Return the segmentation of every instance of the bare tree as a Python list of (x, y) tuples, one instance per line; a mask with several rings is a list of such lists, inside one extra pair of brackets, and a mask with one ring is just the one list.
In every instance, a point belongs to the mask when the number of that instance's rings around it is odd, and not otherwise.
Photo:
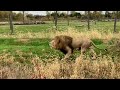
[(114, 20), (114, 32), (116, 32), (116, 25), (118, 12), (117, 10), (116, 12), (115, 15), (116, 13)]
[(55, 25), (57, 31), (57, 11), (55, 11)]
[(86, 16), (88, 12), (86, 11), (84, 13)]
[(100, 19), (102, 22), (103, 16), (102, 15), (102, 11), (99, 11), (100, 15)]
[(23, 25), (24, 23), (24, 15), (25, 11), (23, 11)]
[(97, 11), (94, 11), (94, 13), (95, 17), (94, 15), (95, 24), (96, 26), (96, 17)]
[(90, 28), (90, 22), (89, 18), (90, 14), (90, 11), (88, 11), (88, 16), (87, 14), (88, 18), (88, 31)]
[(105, 12), (107, 20), (109, 21), (109, 16), (108, 18), (109, 14), (109, 11), (107, 11)]
[(67, 11), (67, 17), (68, 27), (69, 25), (69, 11)]
[(49, 11), (46, 11), (46, 15), (48, 19), (49, 21), (50, 19), (50, 17), (51, 15)]
[(11, 33), (9, 34), (13, 34), (13, 22), (12, 24), (13, 19), (13, 15), (12, 11), (10, 11), (9, 16), (10, 27)]

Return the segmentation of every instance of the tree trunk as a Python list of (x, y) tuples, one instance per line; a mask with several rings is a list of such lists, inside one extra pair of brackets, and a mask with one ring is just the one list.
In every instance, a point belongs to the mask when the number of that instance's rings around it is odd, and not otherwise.
[(96, 21), (98, 20), (94, 19), (95, 23), (96, 26)]
[(57, 11), (55, 11), (55, 27), (57, 31)]
[(89, 22), (90, 11), (88, 11), (88, 31), (90, 28), (90, 20)]
[(13, 15), (11, 10), (9, 16), (10, 27), (11, 33), (9, 34), (13, 34), (13, 25), (12, 20), (13, 22), (12, 18), (13, 20)]
[(23, 12), (23, 25), (24, 23), (24, 10)]
[(69, 11), (67, 11), (67, 17), (68, 27), (69, 25)]
[(97, 20), (96, 15), (96, 10), (95, 13), (95, 26), (96, 24), (96, 18)]
[(117, 10), (114, 21), (114, 32), (116, 32), (116, 25), (118, 12)]
[(50, 16), (48, 11), (46, 11), (47, 17), (49, 22), (50, 19)]
[(109, 11), (106, 11), (107, 15), (107, 21), (109, 21), (109, 19), (108, 15)]

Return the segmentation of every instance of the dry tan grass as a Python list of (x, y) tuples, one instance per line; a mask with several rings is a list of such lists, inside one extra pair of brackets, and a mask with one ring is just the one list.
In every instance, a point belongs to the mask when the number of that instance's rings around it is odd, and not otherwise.
[(57, 35), (68, 35), (74, 37), (81, 37), (82, 38), (83, 37), (92, 38), (105, 39), (110, 40), (112, 38), (120, 38), (119, 35), (120, 37), (120, 32), (118, 33), (114, 33), (114, 34), (110, 32), (109, 34), (105, 34), (104, 32), (101, 32), (97, 30), (90, 30), (92, 31), (85, 30), (85, 32), (79, 32), (74, 28), (69, 27), (66, 31), (55, 31), (49, 30), (49, 31), (45, 33), (46, 32), (40, 32), (34, 33), (36, 32), (21, 33), (17, 33), (14, 35), (0, 34), (0, 38), (25, 38), (23, 39), (28, 38), (52, 38), (56, 36)]
[[(0, 78), (3, 79), (3, 78), (8, 79), (120, 79), (120, 62), (113, 62), (111, 58), (105, 58), (107, 57), (101, 58), (98, 59), (100, 60), (96, 60), (92, 61), (88, 58), (87, 60), (81, 59), (83, 58), (77, 58), (74, 63), (74, 61), (61, 61), (55, 58), (56, 59), (48, 59), (45, 64), (38, 56), (30, 58), (30, 60), (31, 64), (24, 64), (24, 62), (26, 59), (21, 56), (20, 57), (21, 59), (25, 59), (24, 60), (22, 63), (17, 61), (15, 61), (15, 57), (14, 57), (8, 53), (4, 53), (0, 55)], [(23, 52), (17, 52), (21, 54)]]

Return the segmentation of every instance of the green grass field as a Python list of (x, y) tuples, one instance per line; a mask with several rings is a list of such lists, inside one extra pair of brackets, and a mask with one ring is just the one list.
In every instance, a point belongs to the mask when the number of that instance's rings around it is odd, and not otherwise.
[[(7, 52), (11, 52), (13, 55), (15, 51), (19, 50), (26, 53), (30, 53), (30, 52), (43, 58), (47, 58), (47, 59), (51, 57), (51, 53), (54, 57), (56, 56), (57, 58), (61, 56), (62, 59), (63, 55), (61, 52), (60, 52), (56, 50), (50, 48), (49, 45), (50, 38), (49, 37), (49, 33), (54, 32), (54, 26), (53, 22), (47, 22), (47, 24), (33, 25), (14, 25), (14, 27), (15, 35), (12, 36), (8, 35), (10, 31), (8, 25), (2, 26), (0, 26), (0, 32), (1, 36), (0, 41), (0, 52), (4, 51), (5, 49)], [(67, 22), (65, 21), (61, 21), (59, 22), (58, 23), (58, 31), (60, 32), (64, 32), (70, 27), (72, 27), (73, 28), (79, 32), (87, 32), (87, 22), (73, 21), (70, 22), (70, 26), (67, 26)], [(91, 27), (90, 31), (94, 31), (95, 30), (102, 33), (112, 33), (113, 31), (113, 26), (114, 22), (97, 22), (96, 26), (94, 23), (95, 22), (91, 22), (90, 27)], [(101, 43), (103, 42), (99, 39), (94, 38), (94, 43), (99, 47), (104, 49), (106, 46), (106, 45)], [(33, 38), (38, 32), (40, 36), (47, 33), (47, 34), (45, 38), (41, 38), (37, 37)], [(25, 34), (25, 35), (18, 38), (17, 36), (18, 35), (22, 34), (21, 35)], [(120, 26), (120, 22), (118, 22), (117, 25), (117, 29), (119, 28), (118, 26)], [(97, 53), (101, 52), (98, 50), (96, 50)], [(28, 37), (30, 35), (27, 33), (31, 33), (29, 34), (32, 36)], [(19, 38), (23, 39), (23, 41), (19, 39)], [(25, 39), (23, 38), (25, 38), (27, 37), (27, 39)], [(55, 53), (57, 52), (58, 54)], [(48, 38), (47, 36), (48, 34)], [(4, 37), (5, 36), (7, 37)], [(27, 41), (24, 41), (25, 40)], [(29, 55), (28, 56), (29, 58)]]
[[(79, 20), (77, 21), (72, 21), (70, 22), (70, 26), (67, 26), (67, 22), (65, 21), (58, 22), (58, 31), (55, 31), (54, 26), (55, 25), (51, 22), (47, 22), (47, 24), (33, 25), (14, 25), (14, 35), (9, 35), (10, 31), (9, 29), (9, 25), (0, 26), (0, 57), (1, 59), (0, 64), (4, 66), (4, 65), (8, 66), (12, 64), (9, 62), (18, 63), (20, 64), (18, 65), (31, 65), (30, 67), (33, 69), (32, 65), (35, 65), (32, 62), (33, 59), (45, 62), (51, 62), (53, 61), (62, 59), (64, 57), (63, 53), (62, 53), (57, 50), (51, 49), (49, 46), (49, 42), (53, 36), (63, 34), (74, 36), (86, 36), (92, 39), (96, 46), (102, 49), (106, 49), (108, 45), (112, 45), (115, 43), (111, 41), (115, 38), (119, 39), (119, 33), (115, 34), (113, 32), (113, 26), (114, 22), (97, 22), (96, 26), (94, 23), (95, 22), (91, 22), (90, 31), (87, 30), (87, 23), (85, 22), (80, 22)], [(103, 59), (110, 61), (114, 54), (114, 59), (116, 59), (116, 61), (120, 61), (118, 60), (119, 56), (119, 52), (115, 52), (116, 48), (115, 47), (109, 51), (110, 53), (103, 51), (102, 50), (94, 49), (96, 51), (97, 55), (104, 54)], [(70, 59), (73, 61), (77, 60), (76, 59), (80, 54), (80, 52), (76, 50)], [(117, 30), (120, 31), (119, 26), (120, 28), (120, 22), (117, 22)], [(24, 78), (32, 78), (30, 77), (25, 77), (27, 76), (24, 72)], [(107, 43), (104, 43), (103, 39), (107, 39)], [(53, 65), (59, 65), (55, 67), (57, 67), (60, 65), (53, 63)], [(22, 73), (20, 77), (17, 78), (22, 78)], [(111, 53), (113, 50), (115, 54)], [(90, 78), (85, 76), (84, 78)], [(118, 78), (120, 77), (118, 76), (114, 76)], [(53, 66), (49, 66), (52, 68), (52, 67), (55, 68)], [(103, 58), (99, 59), (98, 57), (98, 60), (100, 60)], [(40, 78), (39, 76), (35, 78)], [(5, 63), (7, 64), (3, 64), (3, 62)], [(48, 76), (48, 78), (52, 78), (50, 77)], [(108, 54), (108, 57), (104, 57), (107, 56)], [(44, 67), (47, 68), (47, 66)], [(9, 59), (12, 58), (11, 60)], [(89, 59), (91, 58), (86, 58)], [(5, 77), (8, 78), (10, 77)], [(55, 77), (58, 78), (60, 77)], [(70, 31), (69, 29), (70, 27)]]
[[(53, 29), (54, 25), (53, 22), (47, 22), (47, 24), (35, 25), (14, 25), (14, 29), (15, 33), (20, 33), (35, 32), (47, 32), (52, 29)], [(91, 30), (95, 30), (94, 29), (96, 30), (108, 32), (113, 32), (113, 31), (114, 27), (113, 29), (114, 23), (115, 22), (97, 22), (95, 26), (94, 22), (91, 22), (90, 24)], [(70, 22), (70, 27), (72, 27), (78, 29), (80, 31), (86, 31), (87, 29), (87, 22), (73, 21)], [(63, 30), (62, 31), (67, 29), (68, 27), (67, 22), (65, 21), (62, 21), (58, 22), (58, 29), (59, 31)], [(0, 26), (0, 31), (1, 35), (3, 33), (9, 33), (9, 25), (5, 25), (3, 26), (4, 25)], [(120, 31), (119, 29), (120, 25), (120, 22), (117, 22), (117, 30)]]
[[(34, 36), (34, 32), (35, 33), (49, 33), (53, 30), (54, 33), (54, 27), (53, 29), (54, 24), (51, 22), (47, 22), (47, 24), (35, 25), (14, 25), (14, 27), (15, 35), (13, 37), (15, 36), (15, 38), (14, 38), (7, 36), (8, 37), (4, 38), (4, 35), (8, 35), (9, 32), (9, 28), (8, 24), (7, 26), (0, 26), (0, 34), (3, 35), (3, 38), (1, 35), (0, 42), (0, 51), (4, 50), (5, 49), (12, 52), (16, 50), (20, 50), (24, 52), (32, 52), (34, 54), (38, 54), (36, 55), (42, 56), (43, 53), (46, 53), (48, 54), (51, 53), (47, 51), (52, 51), (53, 53), (57, 50), (51, 50), (49, 46), (50, 37), (49, 39), (49, 37), (45, 38), (33, 38), (32, 40), (32, 37), (27, 39), (30, 39), (26, 42), (19, 41), (17, 38), (18, 33), (19, 34), (32, 33), (33, 35), (31, 36)], [(91, 22), (91, 30), (95, 30), (101, 32), (113, 32), (113, 22), (97, 22), (96, 26), (94, 23), (95, 22)], [(71, 20), (69, 28), (70, 27), (74, 28), (78, 31), (83, 32), (87, 31), (87, 22), (73, 21), (72, 22)], [(66, 21), (60, 22), (58, 22), (58, 31), (62, 31), (63, 32), (67, 30), (68, 26), (67, 27), (67, 23)], [(105, 45), (103, 45), (100, 43), (99, 43), (98, 39), (96, 40), (92, 40), (96, 42), (94, 43), (98, 45), (97, 46), (101, 47), (105, 47)], [(118, 27), (120, 23), (118, 21), (117, 25)], [(81, 26), (82, 25), (84, 26)]]

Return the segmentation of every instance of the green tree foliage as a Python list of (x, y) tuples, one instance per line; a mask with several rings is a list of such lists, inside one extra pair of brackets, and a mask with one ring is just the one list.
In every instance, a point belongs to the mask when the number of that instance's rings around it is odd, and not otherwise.
[(21, 21), (23, 17), (22, 13), (17, 13), (19, 14), (13, 13), (13, 20), (16, 21)]
[(76, 12), (75, 11), (71, 11), (70, 13), (70, 17), (74, 17)]
[(80, 19), (81, 17), (81, 13), (75, 12), (74, 15), (76, 18)]
[(105, 17), (109, 19), (110, 17), (111, 19), (111, 13), (108, 11), (105, 12)]
[(59, 17), (67, 18), (67, 14), (65, 12), (61, 12), (63, 13), (60, 13)]
[(26, 16), (29, 20), (33, 20), (34, 18), (33, 14), (27, 14)]
[[(56, 12), (52, 12), (51, 15), (51, 16), (55, 18)], [(61, 16), (60, 15), (59, 11), (58, 13), (57, 11), (57, 17)]]
[(8, 20), (9, 12), (10, 11), (0, 11), (0, 19), (1, 21), (5, 21)]
[(37, 21), (38, 20), (41, 18), (40, 15), (34, 15), (34, 17)]

